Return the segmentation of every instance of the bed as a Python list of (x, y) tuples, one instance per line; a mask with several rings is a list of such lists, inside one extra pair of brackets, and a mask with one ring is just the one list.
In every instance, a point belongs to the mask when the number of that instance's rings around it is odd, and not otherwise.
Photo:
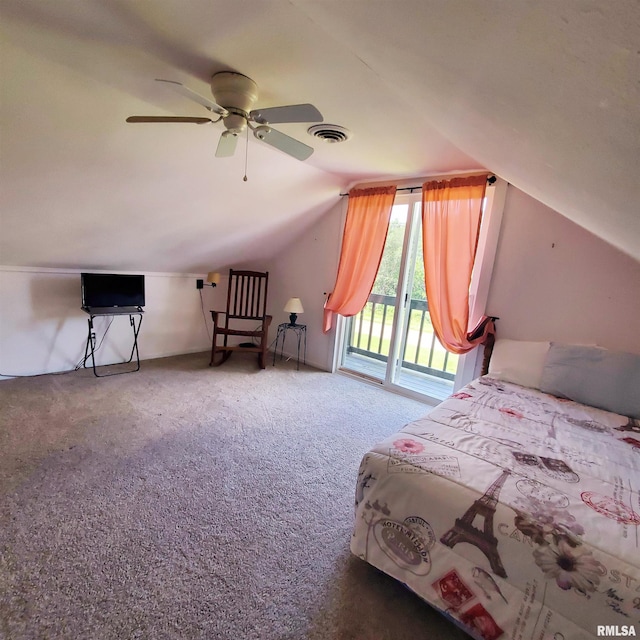
[(354, 530), (350, 547), (354, 554), (404, 584), (477, 639), (571, 640), (640, 634), (640, 356), (575, 345), (497, 341), (494, 357), (502, 354), (488, 373), (467, 385), (425, 416), (380, 442), (364, 455), (358, 474)]

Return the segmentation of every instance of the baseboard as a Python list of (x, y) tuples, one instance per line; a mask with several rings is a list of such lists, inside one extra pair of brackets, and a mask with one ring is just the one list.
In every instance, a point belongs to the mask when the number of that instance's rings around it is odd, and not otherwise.
[[(330, 372), (330, 369), (327, 368), (326, 363), (321, 364), (307, 358), (305, 365), (302, 356), (300, 362), (301, 367), (306, 365), (306, 366), (323, 371)], [(282, 353), (283, 360), (297, 360), (297, 353), (293, 353), (286, 351)], [(271, 348), (269, 351), (269, 357), (271, 360), (272, 365), (273, 363), (273, 356), (274, 352)], [(280, 351), (279, 349), (276, 358), (276, 366), (280, 356)]]
[[(208, 355), (210, 351), (210, 347), (208, 345), (204, 347), (197, 347), (185, 350), (172, 351), (151, 355), (149, 354), (141, 355), (140, 360), (142, 365), (145, 361), (190, 354), (201, 353)], [(76, 369), (64, 369), (66, 370), (49, 371), (27, 374), (20, 374), (13, 376), (0, 376), (0, 381), (23, 377), (34, 377), (42, 375), (71, 373)], [(307, 366), (322, 371), (329, 371), (325, 365), (307, 359), (306, 366), (301, 358), (301, 367)], [(286, 352), (282, 354), (284, 359), (296, 360), (298, 355)], [(273, 364), (273, 351), (269, 350), (267, 364)], [(110, 366), (110, 364), (119, 364), (117, 363), (105, 363), (97, 366)], [(276, 366), (280, 356), (279, 351), (276, 357)]]
[(164, 352), (160, 354), (153, 355), (149, 355), (145, 354), (143, 358), (141, 353), (141, 361), (182, 355), (186, 355), (196, 353), (210, 353), (211, 349), (211, 345), (206, 345), (203, 347), (196, 347), (185, 350), (172, 351)]
[[(141, 364), (146, 361), (182, 355), (187, 355), (197, 353), (209, 354), (210, 350), (209, 346), (197, 347), (186, 350), (174, 351), (153, 355), (141, 355), (140, 360)], [(35, 377), (45, 375), (56, 375), (74, 372), (75, 368), (47, 371), (40, 371), (35, 373), (10, 375), (0, 375), (0, 381), (26, 377)], [(112, 363), (103, 363), (97, 364), (98, 367), (109, 366), (116, 364), (122, 364), (118, 362)], [(91, 368), (90, 366), (85, 368)]]

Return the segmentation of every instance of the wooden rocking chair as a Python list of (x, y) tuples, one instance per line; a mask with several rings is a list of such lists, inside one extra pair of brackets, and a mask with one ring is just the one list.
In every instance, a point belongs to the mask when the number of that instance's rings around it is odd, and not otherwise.
[[(265, 369), (269, 327), (273, 317), (266, 314), (266, 308), (268, 284), (268, 272), (230, 270), (226, 312), (211, 310), (213, 322), (212, 348), (210, 366), (218, 366), (227, 361), (233, 351), (251, 352), (258, 353), (258, 361), (261, 369)], [(228, 340), (229, 336), (250, 338), (252, 342), (229, 345)], [(256, 329), (245, 328), (248, 321), (260, 322), (260, 326)], [(218, 335), (223, 337), (223, 344), (218, 346)], [(240, 327), (231, 329), (230, 323)], [(216, 362), (216, 355), (223, 354)], [(223, 322), (219, 316), (224, 316)]]

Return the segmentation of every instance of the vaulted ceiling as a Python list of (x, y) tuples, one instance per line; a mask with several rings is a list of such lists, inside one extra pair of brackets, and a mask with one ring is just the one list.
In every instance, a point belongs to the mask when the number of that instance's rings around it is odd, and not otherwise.
[[(201, 272), (246, 260), (268, 259), (337, 203), (340, 191), (359, 180), (423, 176), (487, 168), (640, 261), (640, 9), (637, 0), (486, 0), (477, 3), (466, 0), (271, 0), (0, 0), (2, 47), (0, 126), (0, 264), (176, 272)], [(204, 108), (154, 81), (155, 77), (175, 80), (212, 99), (209, 78), (220, 70), (234, 70), (255, 79), (260, 91), (257, 107), (313, 102), (328, 123), (344, 126), (354, 134), (346, 143), (328, 145), (308, 135), (308, 124), (279, 124), (275, 128), (314, 147), (316, 153), (302, 163), (253, 138), (242, 139), (233, 158), (214, 157), (222, 124), (126, 124), (127, 115), (210, 115)]]

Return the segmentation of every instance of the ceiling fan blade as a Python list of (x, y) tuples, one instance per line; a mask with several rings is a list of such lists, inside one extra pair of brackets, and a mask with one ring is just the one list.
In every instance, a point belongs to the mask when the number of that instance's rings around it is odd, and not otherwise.
[(291, 137), (268, 126), (259, 126), (254, 131), (254, 136), (268, 144), (301, 161), (305, 160), (315, 152), (313, 148)]
[(216, 157), (229, 157), (234, 155), (238, 140), (238, 136), (229, 131), (225, 131), (221, 134), (215, 154)]
[(180, 82), (162, 79), (156, 79), (156, 81), (164, 83), (175, 91), (203, 106), (210, 111), (224, 117), (228, 115), (228, 111), (211, 100), (195, 92), (184, 85)]
[(126, 119), (126, 122), (135, 123), (156, 123), (161, 122), (166, 123), (168, 122), (205, 124), (214, 122), (210, 118), (202, 117), (182, 117), (160, 116), (131, 116)]
[(307, 122), (323, 122), (323, 117), (316, 107), (310, 104), (299, 104), (297, 105), (291, 105), (261, 109), (257, 109), (250, 112), (251, 119), (261, 124), (267, 124)]

